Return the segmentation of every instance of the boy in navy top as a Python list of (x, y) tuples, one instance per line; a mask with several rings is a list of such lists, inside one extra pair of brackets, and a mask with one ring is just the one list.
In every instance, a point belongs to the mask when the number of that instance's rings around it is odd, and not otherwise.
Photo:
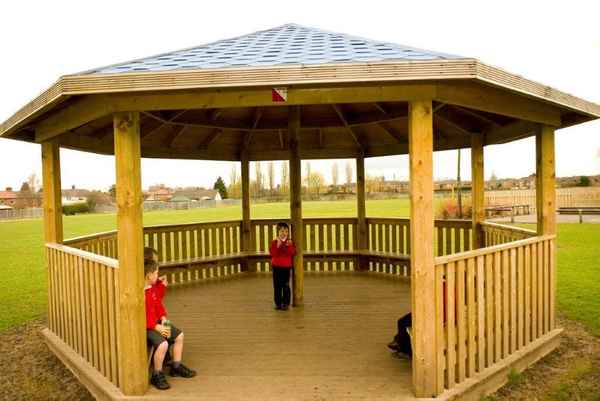
[(270, 247), (271, 264), (273, 273), (273, 281), (275, 309), (280, 310), (288, 310), (291, 298), (291, 292), (289, 284), (290, 276), (293, 265), (293, 257), (296, 252), (295, 245), (289, 237), (289, 226), (284, 222), (277, 223), (277, 237), (271, 242)]

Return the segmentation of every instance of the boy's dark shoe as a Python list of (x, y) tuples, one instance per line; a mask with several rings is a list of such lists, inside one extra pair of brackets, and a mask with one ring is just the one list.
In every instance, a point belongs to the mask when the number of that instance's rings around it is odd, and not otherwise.
[(185, 378), (190, 378), (196, 376), (196, 371), (193, 370), (180, 363), (177, 367), (173, 366), (170, 370), (170, 375), (174, 377), (179, 376)]
[(170, 386), (167, 381), (165, 375), (161, 372), (154, 372), (151, 377), (150, 381), (152, 385), (154, 385), (157, 389), (162, 390), (166, 390), (170, 388)]
[(277, 310), (282, 310), (282, 306), (280, 305), (276, 305), (274, 309)]
[(283, 305), (281, 308), (282, 310), (287, 311), (289, 309), (289, 305)]
[(392, 342), (390, 342), (387, 346), (390, 350), (395, 351), (399, 351), (399, 345), (394, 341)]

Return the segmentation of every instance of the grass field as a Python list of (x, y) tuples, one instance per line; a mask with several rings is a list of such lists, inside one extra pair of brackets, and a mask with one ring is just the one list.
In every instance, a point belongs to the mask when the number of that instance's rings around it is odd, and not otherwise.
[[(42, 220), (27, 220), (12, 222), (0, 222), (0, 258), (1, 262), (0, 291), (0, 331), (39, 316), (46, 312), (46, 278), (43, 264), (42, 241)], [(589, 224), (561, 224), (558, 228), (558, 271), (557, 278), (559, 310), (569, 318), (583, 322), (595, 335), (600, 336), (600, 298), (597, 293), (600, 286), (600, 246), (600, 226)], [(240, 219), (241, 213), (240, 206), (218, 208), (172, 211), (157, 211), (144, 214), (144, 225), (150, 225)], [(116, 217), (113, 213), (64, 217), (65, 238), (115, 229)], [(355, 201), (339, 201), (335, 202), (303, 202), (303, 213), (305, 217), (350, 217), (356, 215)], [(367, 215), (373, 217), (407, 217), (409, 212), (408, 201), (404, 199), (367, 201)], [(289, 205), (285, 203), (271, 204), (257, 204), (252, 206), (251, 218), (281, 218), (289, 216)]]

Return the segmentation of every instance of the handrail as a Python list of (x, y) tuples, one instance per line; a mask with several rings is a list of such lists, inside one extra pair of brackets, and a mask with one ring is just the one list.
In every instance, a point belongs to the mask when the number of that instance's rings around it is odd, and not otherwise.
[(62, 244), (52, 243), (45, 243), (46, 247), (60, 251), (67, 254), (75, 256), (94, 262), (102, 264), (108, 267), (115, 268), (119, 268), (118, 260), (86, 251), (66, 245)]
[(481, 226), (484, 227), (496, 228), (502, 230), (508, 230), (514, 232), (520, 233), (525, 235), (536, 236), (537, 232), (534, 230), (523, 228), (522, 227), (510, 226), (508, 225), (485, 221), (481, 223)]
[(552, 235), (546, 235), (533, 237), (501, 244), (474, 250), (462, 252), (444, 256), (435, 257), (435, 265), (439, 265), (474, 257), (483, 256), (490, 253), (512, 249), (542, 241), (548, 240), (557, 238), (553, 233)]

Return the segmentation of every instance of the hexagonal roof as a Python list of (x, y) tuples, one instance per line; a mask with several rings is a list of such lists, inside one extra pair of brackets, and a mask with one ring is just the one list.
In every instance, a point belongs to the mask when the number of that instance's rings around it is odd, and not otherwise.
[(86, 71), (85, 74), (98, 74), (132, 72), (151, 72), (175, 70), (223, 68), (232, 67), (272, 66), (300, 64), (305, 65), (341, 63), (396, 61), (438, 60), (461, 59), (465, 57), (430, 51), (387, 42), (371, 40), (344, 34), (331, 32), (290, 23), (274, 28), (177, 51), (121, 63)]

